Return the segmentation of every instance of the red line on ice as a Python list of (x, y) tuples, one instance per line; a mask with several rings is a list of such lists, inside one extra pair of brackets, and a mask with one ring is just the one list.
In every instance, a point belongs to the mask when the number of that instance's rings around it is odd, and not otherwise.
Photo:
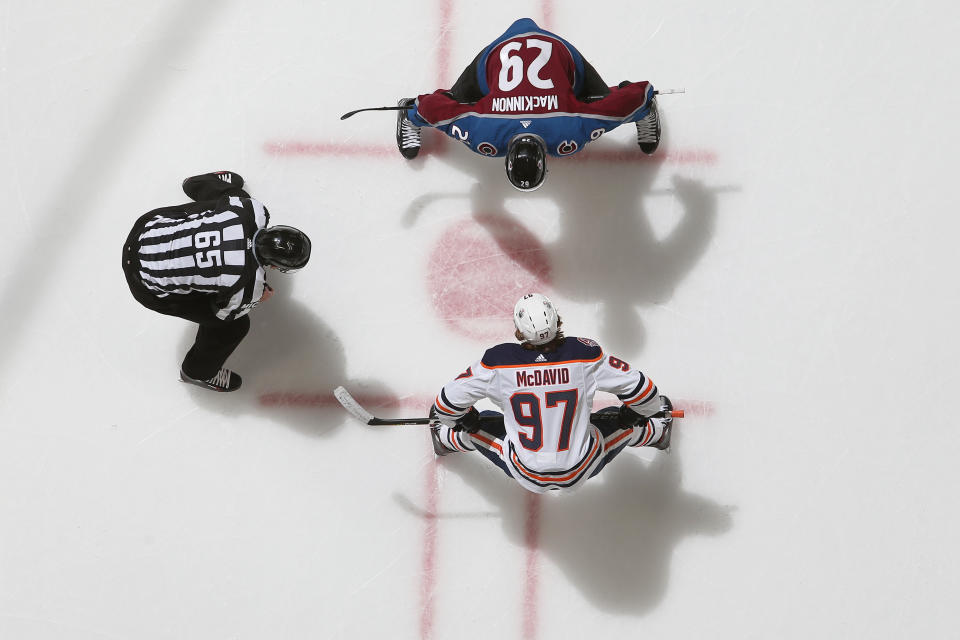
[[(435, 458), (427, 464), (425, 485), (426, 499), (426, 512), (423, 551), (421, 592), (420, 639), (427, 640), (432, 637), (434, 622), (434, 596), (436, 588), (436, 578), (438, 521), (436, 515), (439, 496), (439, 462)], [(449, 33), (454, 0), (440, 0), (440, 25), (438, 55), (437, 61), (440, 86), (444, 86), (449, 63), (450, 45)], [(419, 407), (426, 407), (428, 403), (424, 402)]]
[(438, 479), (439, 469), (438, 461), (434, 459), (426, 465), (424, 486), (426, 495), (426, 506), (425, 527), (422, 546), (423, 550), (421, 584), (420, 638), (424, 640), (431, 638), (433, 633), (434, 613), (434, 598), (436, 583), (436, 552), (438, 532), (438, 521), (436, 516), (439, 493), (439, 483)]
[(554, 7), (552, 0), (544, 0), (541, 2), (542, 24), (543, 28), (548, 31), (552, 30)]
[[(638, 150), (588, 148), (583, 151), (568, 158), (552, 159), (566, 162), (571, 161), (625, 164), (623, 163), (652, 164), (661, 163), (683, 165), (713, 165), (717, 163), (718, 153), (710, 149), (664, 149), (649, 157)], [(293, 140), (281, 142), (268, 142), (264, 144), (264, 150), (267, 154), (281, 156), (354, 157), (389, 158), (402, 162), (395, 145), (314, 142)], [(444, 137), (423, 146), (420, 157), (442, 154), (446, 149)]]
[[(272, 391), (261, 393), (258, 397), (258, 403), (265, 408), (297, 408), (301, 409), (341, 407), (331, 392), (294, 392)], [(409, 410), (410, 415), (405, 415), (400, 417), (422, 417), (434, 399), (434, 395), (421, 395), (398, 397), (386, 395), (354, 393), (354, 397), (363, 406), (369, 410), (378, 410), (389, 409), (394, 411), (402, 409)], [(688, 416), (712, 416), (715, 411), (713, 403), (709, 401), (678, 398), (672, 398), (676, 409), (683, 409)], [(612, 397), (603, 396), (595, 399), (593, 411), (609, 406), (620, 406)], [(377, 415), (383, 419), (390, 415)]]
[(291, 156), (342, 156), (393, 157), (398, 155), (395, 145), (314, 142), (300, 141), (288, 141), (284, 142), (268, 142), (264, 144), (264, 151), (270, 155)]
[[(300, 392), (270, 391), (262, 393), (258, 396), (258, 401), (261, 406), (273, 408), (291, 407), (296, 408), (317, 408), (340, 407), (339, 403), (330, 391), (320, 392)], [(389, 409), (412, 407), (418, 408), (418, 414), (424, 412), (433, 400), (433, 397), (399, 398), (392, 396), (376, 394), (355, 394), (355, 399), (363, 406), (368, 408)]]
[(523, 628), (521, 637), (525, 640), (533, 640), (537, 637), (538, 621), (538, 591), (539, 581), (538, 552), (540, 532), (542, 500), (540, 494), (528, 493), (526, 499), (525, 543), (526, 553), (522, 621)]
[(437, 86), (446, 88), (449, 69), (449, 65), (450, 51), (451, 47), (449, 34), (452, 28), (453, 0), (440, 0), (440, 24), (438, 42), (437, 75), (438, 82)]

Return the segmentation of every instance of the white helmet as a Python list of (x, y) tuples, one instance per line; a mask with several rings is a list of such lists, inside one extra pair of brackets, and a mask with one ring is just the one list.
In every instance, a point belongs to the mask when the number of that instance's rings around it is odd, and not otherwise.
[(514, 311), (514, 319), (515, 327), (523, 337), (524, 341), (534, 345), (540, 345), (548, 343), (556, 337), (558, 330), (558, 315), (556, 309), (550, 300), (541, 294), (537, 293), (525, 294), (516, 304)]

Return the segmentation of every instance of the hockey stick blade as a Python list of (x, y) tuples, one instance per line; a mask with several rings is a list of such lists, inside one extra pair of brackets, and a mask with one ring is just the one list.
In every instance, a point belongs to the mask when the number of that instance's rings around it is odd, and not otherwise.
[(333, 392), (334, 396), (349, 413), (364, 423), (369, 424), (375, 417), (363, 408), (343, 386), (339, 386)]
[(429, 424), (432, 420), (425, 418), (380, 419), (362, 407), (343, 386), (339, 386), (333, 392), (334, 396), (347, 411), (359, 420), (368, 425), (377, 426), (384, 425)]

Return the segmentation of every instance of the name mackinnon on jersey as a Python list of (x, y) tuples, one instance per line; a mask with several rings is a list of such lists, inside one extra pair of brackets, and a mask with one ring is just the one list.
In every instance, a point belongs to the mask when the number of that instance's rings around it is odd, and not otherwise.
[(544, 96), (517, 96), (494, 98), (492, 100), (491, 110), (495, 112), (523, 112), (541, 108), (559, 110), (558, 95), (546, 95)]

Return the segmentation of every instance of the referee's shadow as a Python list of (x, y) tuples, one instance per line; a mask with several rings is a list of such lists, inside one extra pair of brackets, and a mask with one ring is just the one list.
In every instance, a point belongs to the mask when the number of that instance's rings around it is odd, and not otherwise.
[(580, 490), (566, 495), (537, 495), (529, 493), (477, 455), (459, 454), (446, 457), (442, 462), (445, 469), (457, 475), (497, 508), (508, 543), (516, 547), (527, 545), (530, 537), (530, 500), (540, 501), (537, 549), (556, 566), (593, 606), (604, 613), (642, 616), (654, 609), (667, 595), (671, 561), (679, 544), (688, 536), (717, 536), (730, 531), (734, 507), (720, 505), (707, 498), (684, 491), (681, 485), (681, 465), (675, 449), (669, 454), (657, 453), (652, 461), (645, 462), (629, 451), (623, 453)]
[[(294, 293), (298, 276), (271, 272), (267, 278), (276, 291), (270, 299), (250, 312), (251, 326), (249, 333), (224, 365), (242, 376), (244, 385), (234, 393), (217, 393), (187, 384), (188, 388), (197, 405), (228, 416), (254, 414), (285, 425), (308, 437), (326, 437), (334, 434), (348, 421), (348, 415), (333, 398), (332, 391), (337, 385), (355, 383), (389, 399), (390, 393), (377, 381), (350, 381), (346, 376), (346, 355), (342, 342), (322, 317)], [(180, 347), (181, 353), (186, 353), (194, 339), (197, 325), (189, 324)]]

